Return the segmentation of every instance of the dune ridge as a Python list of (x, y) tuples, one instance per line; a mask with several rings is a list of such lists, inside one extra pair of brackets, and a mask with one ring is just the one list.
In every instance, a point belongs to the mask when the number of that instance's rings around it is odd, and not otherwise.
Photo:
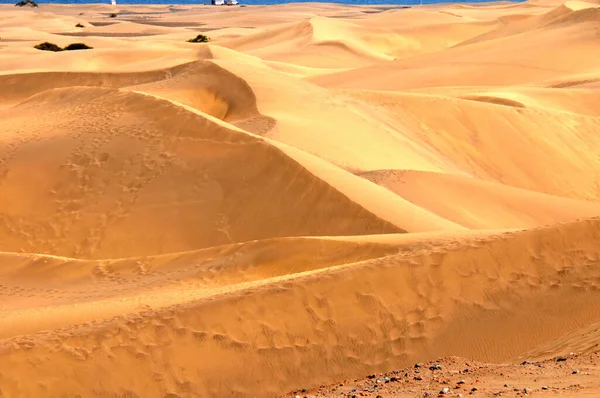
[[(397, 396), (422, 397), (424, 392), (439, 392), (440, 378), (481, 380), (480, 396), (495, 394), (490, 384), (518, 386), (541, 376), (527, 368), (529, 361), (544, 361), (536, 371), (565, 372), (555, 359), (560, 354), (570, 361), (597, 354), (600, 280), (600, 165), (597, 4), (582, 1), (532, 0), (521, 3), (439, 4), (411, 8), (313, 3), (239, 7), (176, 5), (41, 4), (37, 9), (0, 5), (0, 397), (247, 397), (316, 396), (320, 384), (335, 387), (335, 396), (354, 394), (346, 381), (404, 368), (412, 376), (415, 363), (440, 360), (445, 372), (465, 359), (477, 367), (473, 374), (427, 373), (419, 390), (407, 379), (393, 385)], [(51, 53), (33, 48), (40, 42), (86, 42), (94, 49)], [(587, 378), (562, 396), (600, 392), (595, 367), (581, 372)], [(187, 42), (200, 33), (210, 37), (208, 44)], [(553, 389), (534, 389), (535, 395), (555, 394)], [(359, 393), (384, 396), (373, 388)]]
[[(528, 231), (497, 234), (476, 238), (454, 239), (452, 244), (427, 240), (402, 252), (349, 265), (327, 268), (315, 273), (300, 273), (281, 278), (266, 279), (259, 285), (245, 289), (245, 294), (222, 293), (158, 309), (144, 311), (57, 331), (65, 337), (57, 341), (51, 331), (9, 339), (8, 370), (2, 373), (9, 386), (16, 381), (10, 374), (19, 374), (29, 364), (23, 359), (34, 356), (40, 360), (35, 364), (39, 377), (39, 385), (21, 386), (21, 391), (34, 393), (48, 387), (54, 391), (85, 394), (94, 385), (95, 372), (115, 371), (114, 366), (135, 367), (137, 384), (112, 377), (111, 386), (104, 385), (101, 393), (115, 393), (128, 387), (152, 397), (167, 393), (210, 395), (235, 394), (274, 394), (278, 390), (293, 389), (310, 382), (317, 384), (333, 377), (342, 378), (362, 372), (409, 364), (417, 358), (433, 358), (458, 349), (485, 360), (505, 360), (543, 340), (547, 341), (599, 315), (593, 303), (596, 291), (583, 289), (585, 285), (594, 286), (596, 265), (600, 259), (596, 243), (600, 233), (600, 221), (596, 218)], [(209, 375), (209, 384), (198, 383), (184, 373), (152, 380), (152, 368), (162, 369), (172, 358), (192, 360), (209, 354), (223, 360), (215, 373), (213, 361), (193, 362)], [(52, 373), (53, 363), (62, 363), (74, 372), (77, 382), (58, 385), (43, 376)], [(260, 380), (255, 380), (237, 361), (259, 367), (261, 374), (268, 374), (272, 390), (266, 391)], [(541, 307), (537, 324), (523, 324), (522, 319), (530, 310), (522, 302)], [(319, 376), (320, 371), (309, 367), (316, 356), (327, 363), (328, 374)], [(380, 291), (382, 281), (390, 278), (401, 284), (395, 290)], [(559, 308), (574, 308), (579, 308), (558, 324), (553, 322), (556, 313), (566, 316)], [(265, 359), (286, 365), (282, 368), (260, 367)], [(273, 326), (277, 324), (288, 324), (293, 335)], [(516, 337), (493, 345), (499, 335)], [(268, 311), (256, 318), (258, 303)], [(356, 309), (351, 316), (343, 310), (349, 305)], [(321, 352), (327, 341), (332, 350)], [(82, 361), (94, 366), (74, 366)], [(334, 285), (336, 294), (326, 294)], [(478, 330), (472, 334), (464, 334), (464, 330)], [(241, 317), (229, 317), (232, 311)]]

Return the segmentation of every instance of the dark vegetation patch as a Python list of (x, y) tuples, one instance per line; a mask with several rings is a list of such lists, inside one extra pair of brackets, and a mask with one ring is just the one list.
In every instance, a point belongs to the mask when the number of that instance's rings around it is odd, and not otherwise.
[(209, 37), (203, 34), (200, 34), (195, 37), (195, 38), (188, 40), (188, 42), (193, 43), (206, 43), (210, 41)]
[(15, 4), (15, 6), (24, 7), (26, 6), (31, 7), (38, 7), (38, 5), (35, 1), (31, 0), (21, 0)]
[(91, 47), (83, 43), (72, 43), (62, 49), (66, 51), (79, 50), (84, 50), (91, 49), (94, 47)]
[(57, 45), (53, 43), (45, 42), (39, 44), (34, 46), (36, 49), (44, 51), (51, 51), (55, 52), (62, 51), (62, 48)]
[(44, 42), (34, 46), (37, 50), (57, 52), (63, 51), (82, 50), (91, 49), (93, 48), (83, 43), (72, 43), (63, 48), (53, 43)]

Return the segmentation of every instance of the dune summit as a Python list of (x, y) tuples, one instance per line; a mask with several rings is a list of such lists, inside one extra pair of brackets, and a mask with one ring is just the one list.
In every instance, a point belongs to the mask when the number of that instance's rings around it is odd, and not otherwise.
[[(451, 389), (483, 396), (498, 394), (600, 395), (597, 325), (600, 321), (600, 83), (597, 3), (535, 0), (522, 3), (450, 4), (410, 8), (338, 5), (321, 3), (252, 7), (133, 5), (40, 5), (34, 8), (0, 4), (0, 397), (233, 397), (320, 396), (419, 396)], [(46, 41), (64, 49), (69, 43), (85, 43), (87, 51), (38, 51), (35, 46)], [(207, 42), (188, 42), (199, 35), (207, 36)]]

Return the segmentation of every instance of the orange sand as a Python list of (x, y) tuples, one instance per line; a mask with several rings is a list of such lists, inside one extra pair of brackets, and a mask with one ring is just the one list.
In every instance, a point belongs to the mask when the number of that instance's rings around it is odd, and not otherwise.
[[(0, 6), (0, 397), (273, 397), (298, 389), (405, 367), (417, 362), (455, 355), (498, 364), (597, 350), (600, 313), (600, 85), (599, 6), (581, 1), (534, 0), (520, 4), (440, 5), (402, 9), (312, 3), (261, 7), (45, 5), (35, 9)], [(43, 40), (62, 45), (83, 41), (94, 50), (51, 53), (32, 48)], [(202, 31), (212, 39), (207, 45), (186, 42)]]

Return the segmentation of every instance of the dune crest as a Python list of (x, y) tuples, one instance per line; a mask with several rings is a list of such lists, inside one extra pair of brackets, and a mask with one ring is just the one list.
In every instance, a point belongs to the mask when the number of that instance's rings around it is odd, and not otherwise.
[[(268, 237), (403, 232), (370, 214), (319, 180), (277, 149), (258, 138), (227, 128), (166, 101), (128, 91), (112, 89), (75, 87), (45, 91), (2, 113), (3, 130), (10, 137), (11, 131), (20, 131), (15, 141), (6, 142), (3, 181), (2, 250), (18, 252), (22, 250), (84, 258), (110, 258), (168, 253)], [(34, 113), (39, 122), (34, 130), (27, 126)], [(300, 208), (310, 203), (312, 196), (314, 202), (306, 207), (307, 214), (302, 217)], [(30, 167), (38, 167), (38, 174), (27, 174)], [(330, 221), (319, 227), (321, 216)], [(60, 126), (68, 122), (70, 133)], [(348, 205), (348, 213), (338, 212)], [(134, 242), (128, 241), (130, 236), (137, 236)], [(76, 107), (65, 106), (76, 102)]]

